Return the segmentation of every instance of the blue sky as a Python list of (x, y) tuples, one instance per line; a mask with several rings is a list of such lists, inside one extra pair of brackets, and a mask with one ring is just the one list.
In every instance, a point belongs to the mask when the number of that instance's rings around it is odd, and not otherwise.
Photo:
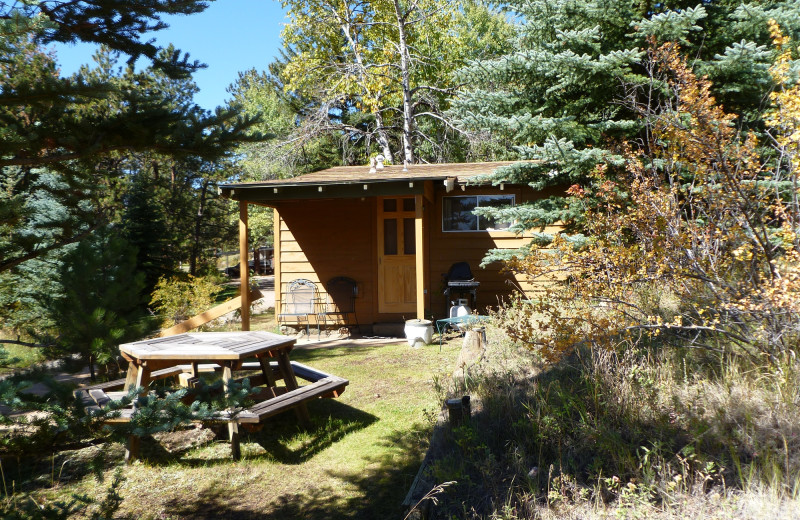
[[(253, 68), (264, 71), (278, 54), (280, 46), (280, 33), (287, 20), (279, 2), (275, 0), (216, 0), (202, 13), (186, 16), (165, 17), (164, 21), (171, 26), (167, 29), (147, 35), (144, 39), (155, 38), (159, 45), (173, 44), (183, 52), (188, 52), (192, 61), (196, 60), (209, 65), (192, 76), (201, 90), (195, 97), (195, 102), (205, 109), (212, 110), (217, 106), (223, 105), (228, 96), (225, 90), (237, 77), (237, 72)], [(77, 71), (82, 64), (92, 63), (91, 57), (95, 49), (93, 45), (80, 44), (69, 46), (60, 45), (55, 48), (63, 76)]]

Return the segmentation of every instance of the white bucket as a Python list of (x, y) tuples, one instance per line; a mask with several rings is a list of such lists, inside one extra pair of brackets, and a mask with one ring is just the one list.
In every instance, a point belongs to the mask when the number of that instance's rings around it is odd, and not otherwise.
[(407, 340), (410, 346), (416, 346), (418, 342), (422, 342), (424, 344), (428, 344), (431, 342), (433, 334), (433, 323), (429, 320), (414, 319), (405, 321), (405, 327), (404, 329)]

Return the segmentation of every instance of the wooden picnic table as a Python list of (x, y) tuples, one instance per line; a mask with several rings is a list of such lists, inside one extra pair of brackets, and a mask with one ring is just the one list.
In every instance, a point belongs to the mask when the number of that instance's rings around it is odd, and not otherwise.
[(120, 353), (129, 362), (129, 366), (124, 388), (125, 392), (134, 386), (144, 388), (149, 384), (152, 371), (170, 367), (187, 362), (192, 364), (192, 376), (197, 378), (199, 363), (219, 363), (223, 368), (222, 378), (225, 384), (232, 378), (232, 371), (239, 369), (246, 358), (255, 357), (261, 364), (266, 381), (272, 381), (272, 373), (269, 369), (269, 358), (276, 358), (290, 390), (298, 387), (289, 360), (289, 353), (297, 342), (294, 338), (263, 331), (250, 331), (248, 332), (210, 332), (188, 333), (173, 336), (149, 339), (120, 345)]
[[(130, 363), (124, 385), (124, 392), (134, 387), (146, 389), (150, 381), (152, 372), (183, 364), (191, 364), (191, 376), (197, 377), (202, 363), (215, 363), (221, 365), (223, 383), (226, 387), (232, 379), (233, 371), (240, 369), (245, 359), (256, 357), (268, 388), (274, 388), (276, 378), (270, 363), (271, 357), (277, 361), (277, 369), (289, 392), (299, 388), (289, 355), (296, 342), (294, 338), (263, 331), (241, 332), (210, 332), (188, 333), (173, 336), (149, 339), (120, 345), (120, 353)], [(234, 460), (239, 458), (238, 420), (230, 420), (228, 424)], [(139, 438), (132, 436), (129, 440), (126, 460), (130, 460), (138, 455)], [(301, 421), (307, 424), (310, 420), (304, 400), (293, 404)], [(273, 393), (270, 397), (278, 397)]]

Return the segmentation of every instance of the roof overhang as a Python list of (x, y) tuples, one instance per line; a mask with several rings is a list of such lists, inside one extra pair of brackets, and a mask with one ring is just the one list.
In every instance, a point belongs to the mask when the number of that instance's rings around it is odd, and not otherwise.
[(482, 176), (491, 174), (496, 168), (510, 164), (510, 162), (494, 162), (490, 163), (475, 163), (412, 165), (406, 169), (401, 166), (387, 166), (383, 171), (371, 172), (365, 166), (337, 167), (288, 179), (257, 182), (224, 184), (219, 186), (220, 194), (224, 197), (240, 201), (259, 203), (268, 203), (282, 200), (336, 198), (355, 198), (379, 196), (396, 196), (424, 194), (426, 181), (445, 181), (446, 185), (463, 184), (468, 181), (473, 182)]
[(222, 196), (230, 199), (254, 202), (264, 202), (293, 199), (348, 198), (356, 198), (378, 196), (394, 196), (422, 194), (424, 190), (424, 181), (434, 179), (415, 179), (403, 181), (364, 181), (356, 183), (311, 183), (293, 184), (289, 183), (261, 185), (255, 184), (239, 184), (221, 185), (219, 189)]

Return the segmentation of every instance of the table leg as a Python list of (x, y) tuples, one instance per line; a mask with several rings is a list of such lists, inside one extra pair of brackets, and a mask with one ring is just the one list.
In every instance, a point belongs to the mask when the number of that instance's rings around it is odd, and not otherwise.
[[(238, 421), (234, 416), (228, 423), (229, 439), (231, 447), (231, 456), (233, 460), (240, 460), (241, 456), (240, 441), (238, 429)], [(223, 362), (223, 372), (222, 376), (223, 380), (223, 389), (226, 394), (229, 392), (230, 383), (232, 379), (232, 374), (234, 367), (234, 363), (229, 361)], [(236, 410), (228, 410), (233, 414)]]
[[(150, 368), (146, 366), (137, 366), (132, 363), (129, 366), (129, 371), (126, 379), (125, 390), (133, 386), (143, 389), (141, 395), (145, 395), (150, 381)], [(138, 457), (140, 445), (140, 436), (129, 435), (128, 443), (125, 454), (125, 463), (131, 463)], [(132, 377), (131, 366), (135, 366), (135, 377)], [(136, 409), (136, 404), (134, 401), (133, 407), (134, 413)], [(134, 380), (132, 384), (128, 384), (130, 380)]]
[(229, 438), (231, 446), (231, 456), (233, 460), (237, 461), (241, 459), (241, 454), (240, 441), (238, 429), (238, 423), (236, 419), (229, 421), (228, 424)]
[(129, 361), (129, 363), (125, 382), (123, 390), (126, 392), (133, 386), (135, 385), (137, 380), (139, 368), (137, 364), (133, 361)]
[(222, 376), (223, 384), (223, 389), (226, 394), (229, 390), (229, 384), (232, 379), (232, 367), (231, 362), (225, 361), (223, 364), (223, 372)]
[(263, 376), (264, 376), (265, 382), (270, 393), (273, 398), (277, 395), (275, 391), (276, 381), (271, 367), (268, 358), (262, 356), (258, 356), (257, 358), (259, 362)]
[[(277, 353), (278, 364), (284, 379), (286, 386), (289, 391), (296, 389), (299, 387), (291, 365), (287, 351), (282, 350)], [(309, 413), (305, 402), (302, 402), (295, 407), (295, 409), (299, 422), (306, 427), (310, 426), (311, 422)]]

